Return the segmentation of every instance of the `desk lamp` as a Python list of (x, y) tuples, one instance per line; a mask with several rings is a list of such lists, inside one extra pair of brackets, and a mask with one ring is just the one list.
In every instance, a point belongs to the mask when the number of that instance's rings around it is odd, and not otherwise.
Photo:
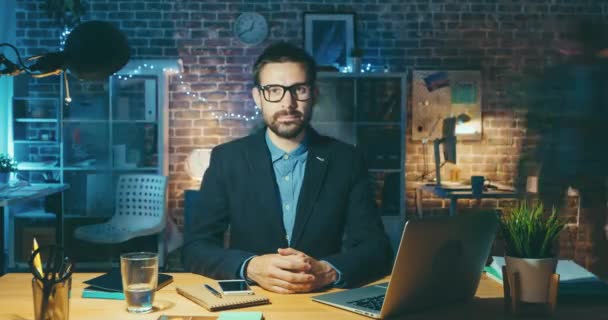
[(0, 47), (7, 46), (13, 49), (17, 56), (18, 63), (14, 63), (0, 53), (0, 75), (7, 75), (14, 76), (25, 72), (33, 77), (37, 78), (64, 73), (64, 80), (66, 84), (66, 103), (70, 103), (69, 92), (67, 85), (67, 76), (64, 71), (68, 70), (80, 80), (103, 80), (117, 71), (126, 64), (130, 56), (130, 49), (125, 35), (118, 29), (108, 22), (96, 21), (89, 21), (79, 25), (72, 30), (66, 41), (64, 50), (26, 58), (26, 62), (33, 62), (28, 66), (23, 62), (16, 47), (7, 43), (0, 43)]
[(456, 163), (456, 139), (455, 130), (457, 122), (460, 123), (465, 123), (471, 120), (471, 117), (464, 113), (454, 117), (450, 117), (443, 119), (442, 137), (434, 140), (433, 142), (434, 150), (434, 159), (436, 175), (436, 185), (441, 186), (441, 177), (440, 170), (442, 165), (440, 159), (441, 159), (439, 149), (440, 145), (443, 144), (443, 148), (444, 160), (447, 162)]

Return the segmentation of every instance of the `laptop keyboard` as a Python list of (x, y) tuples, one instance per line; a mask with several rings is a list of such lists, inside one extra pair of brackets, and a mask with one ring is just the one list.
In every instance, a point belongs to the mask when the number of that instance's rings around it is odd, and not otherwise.
[(374, 310), (380, 311), (384, 301), (385, 295), (386, 294), (382, 294), (382, 295), (362, 299), (349, 302), (347, 303), (355, 305), (359, 307), (362, 307)]

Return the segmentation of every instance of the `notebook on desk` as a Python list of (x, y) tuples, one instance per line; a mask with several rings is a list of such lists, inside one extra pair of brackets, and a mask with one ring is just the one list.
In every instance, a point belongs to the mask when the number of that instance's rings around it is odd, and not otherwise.
[(229, 296), (223, 295), (221, 298), (217, 297), (207, 290), (202, 283), (200, 284), (176, 287), (177, 292), (194, 302), (202, 306), (206, 309), (213, 312), (214, 311), (251, 306), (267, 304), (271, 302), (267, 297), (255, 294), (251, 295), (246, 295), (238, 296), (240, 295)]
[(492, 212), (478, 212), (458, 216), (409, 221), (405, 225), (389, 283), (384, 283), (338, 292), (314, 296), (312, 300), (375, 318), (384, 318), (412, 310), (431, 306), (470, 300), (474, 296), (494, 238), (498, 224), (498, 216)]
[[(113, 299), (124, 300), (121, 272), (115, 269), (114, 270), (94, 278), (82, 282), (89, 285), (83, 289), (82, 297), (85, 298)], [(168, 274), (158, 273), (158, 279), (157, 290), (159, 290), (173, 281), (173, 276)]]
[(82, 298), (97, 299), (123, 300), (125, 299), (124, 293), (121, 291), (116, 291), (103, 289), (96, 287), (92, 286), (88, 286), (84, 288), (83, 287)]

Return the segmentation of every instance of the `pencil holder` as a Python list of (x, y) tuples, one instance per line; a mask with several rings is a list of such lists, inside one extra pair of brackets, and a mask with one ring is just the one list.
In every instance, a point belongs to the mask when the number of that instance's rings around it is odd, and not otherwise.
[(69, 302), (72, 278), (71, 276), (61, 281), (54, 281), (40, 280), (35, 277), (32, 280), (33, 300), (34, 306), (35, 320), (69, 320)]

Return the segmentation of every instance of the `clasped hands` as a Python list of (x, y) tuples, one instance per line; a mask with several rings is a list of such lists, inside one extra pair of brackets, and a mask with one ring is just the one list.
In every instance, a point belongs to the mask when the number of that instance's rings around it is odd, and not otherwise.
[(268, 254), (254, 257), (250, 260), (246, 270), (248, 278), (252, 280), (265, 289), (271, 291), (284, 294), (310, 292), (324, 287), (336, 281), (337, 277), (337, 272), (327, 262), (317, 260), (300, 251), (290, 248), (279, 248), (276, 254)]

